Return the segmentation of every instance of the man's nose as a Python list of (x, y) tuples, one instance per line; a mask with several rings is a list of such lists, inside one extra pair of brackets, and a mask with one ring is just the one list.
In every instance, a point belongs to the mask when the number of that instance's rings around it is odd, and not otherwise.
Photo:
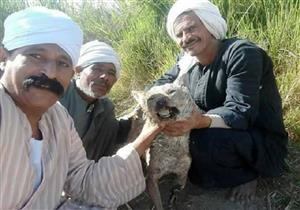
[(188, 41), (190, 38), (190, 34), (186, 32), (183, 32), (182, 35), (182, 42), (184, 43), (188, 42)]
[(106, 72), (102, 72), (99, 74), (99, 78), (104, 80), (108, 80), (109, 76), (108, 78), (108, 73)]
[(48, 78), (52, 79), (56, 78), (57, 67), (56, 66), (56, 62), (50, 61), (46, 61), (48, 62), (44, 62), (43, 67), (43, 73), (48, 76)]

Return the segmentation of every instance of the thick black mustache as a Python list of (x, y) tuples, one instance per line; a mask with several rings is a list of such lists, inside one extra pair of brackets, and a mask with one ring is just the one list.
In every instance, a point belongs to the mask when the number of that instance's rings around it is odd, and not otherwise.
[(27, 77), (23, 82), (23, 86), (26, 90), (27, 89), (32, 86), (37, 88), (44, 89), (48, 90), (54, 93), (59, 96), (59, 97), (63, 95), (64, 91), (64, 89), (62, 85), (55, 79), (50, 79), (44, 74), (40, 74), (42, 75), (35, 75)]

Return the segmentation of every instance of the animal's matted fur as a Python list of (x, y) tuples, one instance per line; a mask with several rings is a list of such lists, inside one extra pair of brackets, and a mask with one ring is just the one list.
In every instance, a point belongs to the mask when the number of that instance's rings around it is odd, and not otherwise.
[[(147, 170), (147, 190), (157, 209), (162, 210), (163, 207), (159, 190), (158, 183), (159, 179), (165, 175), (173, 173), (177, 175), (177, 182), (182, 190), (185, 185), (187, 177), (187, 173), (189, 169), (191, 161), (188, 142), (189, 132), (182, 136), (173, 137), (160, 133), (153, 142), (149, 152), (146, 154)], [(186, 118), (190, 116), (195, 105), (190, 95), (189, 91), (186, 87), (175, 84), (167, 84), (160, 86), (155, 86), (146, 92), (136, 91), (133, 94), (144, 112), (144, 117), (146, 117), (146, 123), (153, 124), (162, 121), (177, 120)]]

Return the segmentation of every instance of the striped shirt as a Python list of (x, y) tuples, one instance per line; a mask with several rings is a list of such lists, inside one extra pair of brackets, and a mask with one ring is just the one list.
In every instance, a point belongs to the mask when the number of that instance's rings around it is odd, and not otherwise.
[(36, 190), (34, 190), (35, 174), (35, 170), (30, 161), (30, 140), (32, 135), (31, 128), (26, 116), (15, 104), (11, 98), (4, 90), (3, 86), (0, 83), (0, 199), (0, 209), (56, 209), (60, 204), (61, 194), (63, 190), (74, 198), (83, 199), (88, 203), (94, 205), (99, 205), (107, 209), (115, 209), (120, 205), (132, 199), (142, 192), (145, 188), (145, 181), (138, 153), (135, 150), (130, 144), (120, 149), (114, 156), (101, 158), (97, 163), (87, 159), (82, 143), (74, 127), (73, 121), (65, 109), (58, 103), (49, 108), (47, 112), (43, 115), (39, 123), (39, 127), (43, 135), (42, 157), (43, 175), (41, 183)]

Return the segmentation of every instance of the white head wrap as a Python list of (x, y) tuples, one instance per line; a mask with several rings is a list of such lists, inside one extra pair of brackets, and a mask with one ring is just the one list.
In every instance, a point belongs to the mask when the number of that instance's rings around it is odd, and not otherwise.
[(80, 57), (77, 66), (85, 67), (94, 63), (113, 63), (116, 69), (116, 75), (118, 79), (120, 76), (121, 66), (120, 61), (117, 54), (112, 47), (105, 43), (97, 40), (94, 40), (83, 45), (80, 52)]
[(227, 26), (226, 22), (221, 15), (219, 10), (217, 6), (207, 0), (178, 0), (172, 7), (169, 12), (167, 20), (167, 29), (168, 33), (172, 39), (176, 41), (176, 36), (174, 32), (174, 23), (177, 17), (183, 13), (189, 11), (193, 11), (197, 15), (204, 25), (209, 32), (217, 39), (224, 39), (227, 31)]
[(74, 66), (77, 63), (81, 46), (83, 41), (83, 34), (79, 26), (68, 16), (62, 12), (55, 10), (50, 9), (43, 7), (32, 7), (16, 12), (12, 14), (7, 17), (4, 23), (4, 37), (2, 42), (4, 46), (7, 50), (13, 50), (21, 47), (38, 44), (56, 44), (64, 50), (71, 58)]

